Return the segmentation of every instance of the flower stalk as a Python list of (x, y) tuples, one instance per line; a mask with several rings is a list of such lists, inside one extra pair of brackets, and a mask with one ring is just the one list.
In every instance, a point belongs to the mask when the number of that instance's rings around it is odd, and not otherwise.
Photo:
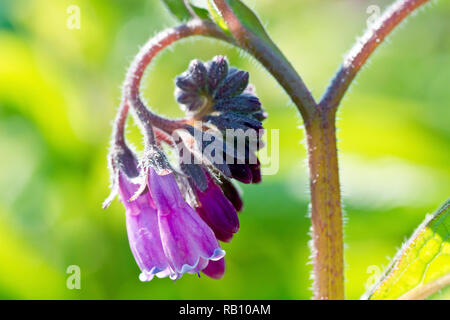
[(183, 121), (171, 120), (161, 117), (150, 110), (146, 107), (140, 95), (140, 86), (144, 72), (156, 55), (175, 42), (182, 39), (193, 36), (207, 36), (233, 43), (235, 42), (230, 38), (213, 23), (209, 21), (196, 19), (184, 24), (164, 31), (149, 40), (141, 49), (128, 70), (123, 88), (123, 99), (118, 111), (114, 125), (113, 144), (116, 142), (120, 143), (123, 142), (124, 130), (126, 119), (131, 105), (136, 114), (145, 136), (152, 135), (151, 130), (152, 125), (168, 133), (172, 132), (183, 125)]
[(312, 237), (311, 244), (313, 264), (314, 289), (314, 299), (344, 299), (344, 277), (343, 222), (342, 215), (336, 137), (335, 114), (324, 110), (318, 110), (310, 121), (305, 124), (310, 182), (311, 204), (311, 233)]

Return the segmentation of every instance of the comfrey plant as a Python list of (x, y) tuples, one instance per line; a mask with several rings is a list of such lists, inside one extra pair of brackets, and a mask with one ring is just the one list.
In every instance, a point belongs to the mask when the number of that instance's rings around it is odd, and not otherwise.
[[(336, 113), (339, 104), (350, 84), (369, 57), (389, 33), (413, 11), (428, 0), (398, 0), (370, 28), (351, 50), (320, 101), (316, 102), (301, 78), (265, 31), (256, 15), (241, 0), (163, 0), (169, 10), (186, 23), (159, 33), (144, 45), (129, 68), (123, 88), (122, 101), (115, 122), (109, 157), (112, 191), (104, 206), (108, 206), (117, 193), (126, 209), (126, 223), (131, 250), (141, 271), (140, 280), (149, 282), (154, 276), (178, 279), (185, 273), (203, 273), (213, 278), (221, 278), (225, 270), (224, 252), (218, 241), (228, 242), (239, 229), (238, 213), (244, 205), (234, 180), (244, 183), (259, 183), (261, 179), (260, 163), (256, 154), (263, 147), (262, 136), (264, 132), (262, 122), (266, 116), (253, 86), (249, 84), (249, 73), (230, 66), (226, 58), (218, 56), (205, 63), (197, 60), (191, 62), (186, 72), (176, 78), (175, 96), (186, 116), (181, 119), (167, 119), (152, 112), (140, 98), (140, 85), (145, 69), (158, 53), (178, 40), (193, 36), (204, 36), (222, 40), (238, 47), (252, 55), (274, 76), (296, 105), (303, 120), (306, 131), (310, 180), (314, 293), (315, 299), (344, 299), (344, 273), (342, 215), (335, 127)], [(450, 263), (444, 263), (423, 282), (424, 273), (415, 274), (404, 261), (416, 261), (415, 257), (421, 255), (436, 256), (442, 253), (443, 247), (448, 248), (448, 233), (441, 233), (450, 223), (447, 217), (449, 206), (448, 201), (434, 216), (427, 218), (372, 289), (363, 298), (414, 298), (423, 297), (449, 284)], [(129, 109), (142, 131), (145, 147), (141, 157), (125, 142), (125, 125)], [(166, 152), (169, 148), (174, 156), (169, 159)], [(427, 243), (436, 245), (427, 248)]]
[[(257, 183), (261, 181), (260, 165), (255, 152), (260, 148), (263, 129), (261, 121), (265, 119), (265, 114), (249, 80), (248, 73), (229, 66), (225, 57), (218, 56), (205, 64), (197, 60), (192, 61), (188, 70), (176, 79), (176, 97), (186, 114), (186, 118), (171, 121), (152, 114), (136, 96), (135, 116), (141, 124), (146, 143), (144, 155), (139, 161), (136, 155), (126, 143), (123, 135), (126, 109), (125, 103), (120, 113), (109, 158), (112, 181), (112, 193), (105, 203), (106, 207), (117, 193), (126, 208), (127, 231), (132, 252), (142, 272), (140, 277), (141, 281), (150, 281), (154, 276), (178, 279), (185, 273), (203, 273), (213, 278), (221, 278), (225, 270), (224, 253), (217, 240), (229, 242), (239, 228), (238, 211), (242, 210), (242, 202), (238, 190), (233, 184), (233, 179), (246, 183)], [(178, 154), (178, 164), (175, 169), (169, 162), (161, 146), (163, 142)]]

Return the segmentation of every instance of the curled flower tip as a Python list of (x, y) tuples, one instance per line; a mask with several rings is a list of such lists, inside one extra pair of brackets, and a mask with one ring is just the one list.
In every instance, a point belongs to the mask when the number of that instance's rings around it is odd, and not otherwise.
[[(198, 60), (193, 60), (190, 64), (188, 70), (181, 75), (177, 77), (175, 83), (177, 87), (175, 91), (175, 95), (178, 102), (182, 105), (182, 109), (190, 116), (198, 120), (208, 120), (204, 118), (214, 112), (218, 114), (219, 119), (225, 117), (237, 120), (236, 126), (244, 126), (246, 121), (254, 126), (261, 126), (260, 121), (265, 120), (265, 114), (257, 97), (253, 86), (249, 84), (249, 73), (230, 66), (229, 68), (227, 59), (222, 56), (216, 56), (210, 61), (204, 64)], [(233, 127), (227, 126), (222, 129), (227, 129)]]
[[(249, 73), (233, 67), (229, 67), (227, 59), (222, 56), (218, 56), (205, 63), (195, 60), (190, 63), (188, 70), (176, 79), (177, 88), (175, 93), (177, 100), (185, 111), (188, 117), (187, 123), (193, 125), (184, 127), (193, 138), (189, 138), (185, 133), (182, 137), (183, 142), (195, 154), (201, 154), (203, 164), (208, 164), (226, 177), (233, 178), (244, 183), (257, 183), (261, 181), (261, 175), (259, 162), (255, 154), (264, 144), (262, 140), (263, 130), (262, 121), (267, 117), (255, 92), (255, 88), (249, 84)], [(205, 151), (213, 145), (221, 145), (222, 158), (215, 153), (214, 159)], [(197, 150), (192, 150), (194, 145)], [(197, 131), (201, 131), (200, 136)]]
[(206, 89), (207, 71), (203, 63), (198, 60), (193, 60), (190, 64), (188, 70), (184, 73), (176, 78), (175, 83), (178, 88), (176, 89), (175, 94), (176, 100), (182, 105), (185, 112), (194, 112), (204, 107), (208, 101), (206, 94)]

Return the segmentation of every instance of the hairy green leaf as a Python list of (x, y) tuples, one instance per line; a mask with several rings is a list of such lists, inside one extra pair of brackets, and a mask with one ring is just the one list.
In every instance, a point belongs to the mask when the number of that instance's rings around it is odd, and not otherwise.
[[(246, 29), (254, 34), (270, 48), (279, 55), (283, 57), (282, 53), (280, 51), (270, 38), (260, 20), (256, 14), (240, 0), (225, 0), (242, 25)], [(208, 3), (211, 15), (216, 23), (225, 31), (228, 32), (228, 28), (225, 22), (220, 14), (217, 10), (212, 0), (208, 0)]]
[[(192, 19), (193, 17), (191, 13), (186, 6), (185, 1), (181, 0), (162, 0), (169, 10), (178, 20), (182, 21), (186, 21)], [(209, 15), (208, 10), (199, 6), (192, 4), (191, 1), (188, 1), (190, 6), (195, 14), (199, 17), (203, 19), (208, 19)]]
[(256, 14), (241, 1), (239, 0), (227, 0), (229, 5), (237, 17), (245, 27), (256, 35), (270, 46), (278, 50), (273, 44), (272, 40), (271, 40), (262, 24)]
[(435, 284), (436, 289), (443, 285), (447, 284), (450, 272), (450, 202), (448, 199), (444, 205), (433, 214), (426, 217), (425, 220), (414, 233), (412, 237), (406, 242), (393, 260), (383, 276), (377, 284), (363, 296), (363, 299), (394, 299), (412, 297), (426, 298), (427, 294), (421, 294), (421, 288), (425, 292), (430, 291)]
[(225, 21), (222, 17), (220, 13), (217, 9), (214, 3), (214, 1), (210, 0), (204, 0), (205, 3), (207, 3), (207, 6), (209, 10), (211, 16), (215, 23), (224, 31), (228, 34), (230, 34), (229, 31), (228, 27)]

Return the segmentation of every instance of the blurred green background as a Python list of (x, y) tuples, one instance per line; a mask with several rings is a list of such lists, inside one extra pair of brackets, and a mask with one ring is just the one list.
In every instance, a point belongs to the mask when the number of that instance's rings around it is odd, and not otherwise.
[[(249, 71), (264, 106), (269, 113), (266, 128), (280, 130), (279, 172), (265, 177), (261, 185), (244, 186), (245, 209), (240, 216), (241, 228), (231, 244), (223, 245), (227, 252), (227, 273), (221, 281), (187, 275), (175, 282), (165, 279), (142, 284), (138, 279), (139, 270), (128, 247), (123, 206), (116, 200), (106, 212), (101, 209), (101, 203), (110, 190), (106, 159), (112, 121), (120, 100), (120, 88), (127, 67), (140, 46), (154, 33), (177, 23), (157, 0), (1, 0), (0, 8), (0, 298), (13, 299), (309, 299), (311, 295), (307, 174), (302, 123), (285, 93), (261, 67), (246, 55), (220, 42), (205, 39), (187, 40), (160, 55), (147, 74), (144, 94), (152, 108), (170, 116), (181, 116), (173, 97), (173, 78), (184, 70), (192, 58), (207, 60), (218, 54), (226, 55), (232, 64)], [(436, 1), (400, 27), (376, 53), (347, 94), (339, 112), (338, 130), (343, 197), (346, 217), (346, 293), (348, 298), (358, 299), (374, 274), (367, 271), (369, 266), (383, 267), (428, 213), (433, 211), (449, 196), (450, 160), (450, 1)], [(390, 1), (247, 0), (248, 4), (259, 13), (270, 34), (298, 70), (318, 99), (347, 51), (366, 26), (368, 5), (386, 6)], [(71, 264), (81, 267), (81, 290), (66, 289), (66, 270)], [(81, 29), (67, 29), (68, 5), (77, 4), (81, 10)], [(130, 131), (131, 140), (141, 142), (134, 126)], [(435, 297), (449, 298), (448, 292)]]

